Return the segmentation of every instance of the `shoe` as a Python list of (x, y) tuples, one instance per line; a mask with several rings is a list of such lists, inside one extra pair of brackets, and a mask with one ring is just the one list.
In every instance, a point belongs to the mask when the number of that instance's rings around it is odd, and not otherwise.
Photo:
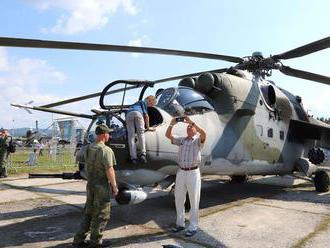
[(182, 248), (184, 247), (180, 246), (170, 244), (168, 245), (162, 245), (163, 248)]
[(89, 247), (89, 245), (87, 241), (83, 241), (77, 242), (74, 241), (72, 244), (73, 247), (83, 248), (84, 247)]
[(137, 163), (137, 159), (132, 159), (130, 160), (131, 164), (136, 165)]
[(139, 159), (141, 162), (141, 163), (146, 164), (147, 162), (146, 155), (141, 155)]
[(111, 247), (111, 243), (112, 244), (109, 240), (105, 240), (100, 244), (95, 244), (94, 242), (88, 241), (88, 247), (91, 248), (102, 248)]
[(103, 240), (102, 247), (111, 247), (112, 243), (110, 240)]
[(194, 236), (197, 232), (197, 230), (187, 230), (185, 234), (186, 237), (190, 237)]
[(172, 228), (171, 229), (172, 234), (173, 233), (177, 233), (182, 231), (186, 228), (181, 226), (176, 226)]

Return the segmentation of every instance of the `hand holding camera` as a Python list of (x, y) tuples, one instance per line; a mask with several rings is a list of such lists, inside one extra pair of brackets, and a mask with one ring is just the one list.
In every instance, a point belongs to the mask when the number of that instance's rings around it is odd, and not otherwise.
[[(178, 122), (182, 122), (190, 124), (194, 123), (193, 122), (188, 116), (184, 115), (185, 116), (174, 117), (176, 118), (172, 119), (171, 124), (173, 125), (177, 123)], [(172, 121), (175, 120), (175, 122)]]
[(177, 123), (176, 118), (172, 118), (172, 119), (170, 123), (171, 126), (173, 126)]
[(186, 117), (177, 117), (175, 118), (176, 122), (184, 122), (185, 118)]
[(184, 116), (185, 123), (191, 124), (195, 123), (188, 117), (190, 116)]

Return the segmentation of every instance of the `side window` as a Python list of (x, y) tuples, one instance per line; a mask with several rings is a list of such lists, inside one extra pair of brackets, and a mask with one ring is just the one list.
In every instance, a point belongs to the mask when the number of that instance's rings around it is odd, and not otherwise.
[(262, 125), (256, 125), (256, 131), (258, 136), (263, 136), (263, 129)]
[(272, 128), (268, 128), (267, 135), (268, 137), (272, 138), (273, 136), (273, 129)]
[(122, 141), (126, 140), (126, 128), (122, 122), (120, 121), (115, 117), (110, 117), (110, 121), (109, 119), (110, 124), (110, 128), (114, 130), (110, 133), (111, 137), (111, 140), (118, 141)]
[(95, 131), (95, 129), (97, 125), (96, 126), (96, 122), (95, 120), (88, 130), (87, 134), (86, 135), (87, 142), (90, 143), (94, 142), (96, 138)]
[(284, 140), (284, 131), (280, 131), (279, 136), (280, 134), (280, 139), (283, 140)]

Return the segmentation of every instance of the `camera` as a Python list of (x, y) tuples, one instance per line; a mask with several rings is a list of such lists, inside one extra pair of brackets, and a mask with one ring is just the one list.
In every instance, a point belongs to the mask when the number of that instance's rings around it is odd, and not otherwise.
[(184, 122), (184, 117), (176, 117), (176, 122)]

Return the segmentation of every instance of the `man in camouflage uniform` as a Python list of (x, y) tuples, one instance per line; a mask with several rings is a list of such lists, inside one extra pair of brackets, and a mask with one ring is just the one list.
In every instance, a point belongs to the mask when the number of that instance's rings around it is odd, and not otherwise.
[(0, 131), (0, 178), (4, 178), (7, 177), (7, 169), (5, 164), (6, 162), (7, 157), (8, 141), (8, 130), (1, 128)]
[[(111, 202), (110, 204), (111, 190), (113, 198), (118, 194), (118, 190), (116, 182), (115, 173), (113, 166), (117, 165), (112, 149), (104, 144), (109, 140), (109, 133), (111, 130), (104, 124), (101, 125), (97, 126), (95, 132), (97, 136), (96, 141), (88, 146), (84, 155), (88, 178), (87, 183), (87, 198), (85, 207), (83, 220), (81, 224), (80, 229), (74, 237), (73, 246), (80, 247), (85, 247), (89, 244), (89, 247), (102, 247), (102, 233), (105, 228), (107, 223), (110, 218)], [(85, 241), (87, 234), (90, 230), (90, 242), (88, 243)]]

